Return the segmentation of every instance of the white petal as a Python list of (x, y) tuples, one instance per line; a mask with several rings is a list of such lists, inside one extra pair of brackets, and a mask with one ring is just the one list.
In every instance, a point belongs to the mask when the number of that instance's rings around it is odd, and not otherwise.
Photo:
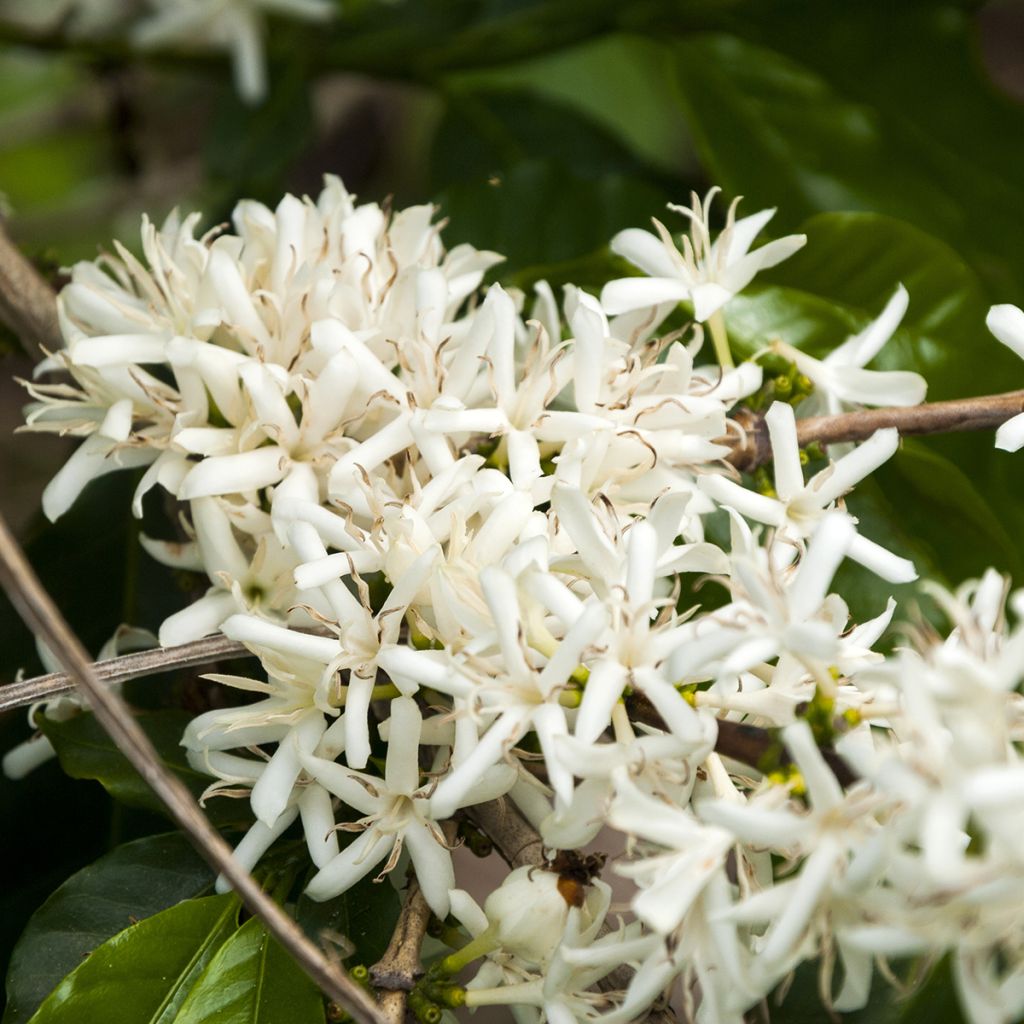
[(774, 478), (776, 491), (781, 500), (788, 501), (804, 489), (803, 471), (800, 461), (795, 416), (792, 406), (787, 403), (777, 401), (773, 403), (764, 418), (768, 429), (774, 463)]
[(850, 542), (848, 552), (849, 557), (867, 568), (886, 581), (893, 583), (906, 583), (917, 579), (918, 575), (912, 561), (898, 556), (857, 533)]
[[(245, 869), (251, 871), (256, 864), (277, 838), (287, 830), (298, 815), (298, 807), (293, 807), (278, 818), (274, 826), (270, 827), (258, 821), (250, 828), (233, 852), (234, 859)], [(218, 894), (230, 891), (231, 885), (224, 876), (219, 875), (214, 886)]]
[(330, 793), (317, 783), (310, 783), (302, 790), (298, 803), (303, 829), (311, 859), (318, 868), (323, 867), (340, 852), (337, 833), (334, 829), (333, 807)]
[(408, 697), (393, 699), (390, 706), (389, 736), (385, 770), (385, 784), (392, 792), (411, 795), (419, 785), (419, 756), (422, 716), (416, 701)]
[(662, 303), (683, 301), (690, 296), (689, 288), (678, 279), (658, 277), (644, 278), (636, 277), (612, 281), (605, 285), (601, 294), (601, 304), (607, 314), (612, 315), (630, 312), (634, 310), (657, 306)]
[(216, 632), (223, 622), (238, 610), (232, 592), (219, 588), (212, 588), (200, 599), (164, 620), (159, 629), (160, 646), (171, 647), (191, 642)]
[(863, 443), (829, 467), (816, 475), (809, 483), (809, 490), (823, 506), (840, 497), (886, 462), (897, 450), (899, 443), (899, 434), (897, 428), (885, 428), (877, 431)]
[(288, 463), (287, 453), (279, 447), (271, 446), (233, 455), (209, 457), (198, 463), (184, 479), (179, 490), (179, 498), (184, 500), (207, 496), (232, 494), (258, 490), (280, 481), (285, 474)]
[(998, 340), (1011, 349), (1019, 356), (1024, 358), (1024, 310), (1009, 303), (992, 306), (986, 318), (986, 325), (990, 331)]
[(652, 277), (672, 278), (678, 273), (678, 268), (669, 251), (662, 240), (651, 232), (636, 228), (630, 228), (620, 232), (613, 237), (610, 243), (610, 248), (613, 253), (621, 256)]
[(449, 914), (449, 891), (455, 886), (455, 876), (450, 853), (440, 845), (425, 825), (417, 821), (411, 821), (402, 834), (407, 847), (425, 900), (437, 917), (442, 920)]
[(318, 902), (330, 899), (344, 892), (366, 875), (391, 852), (393, 845), (390, 836), (385, 836), (371, 828), (362, 834), (317, 872), (308, 885), (305, 891), (310, 898)]
[(1024, 444), (1024, 413), (1015, 416), (1001, 425), (996, 431), (995, 445), (997, 449), (1013, 452), (1018, 451)]

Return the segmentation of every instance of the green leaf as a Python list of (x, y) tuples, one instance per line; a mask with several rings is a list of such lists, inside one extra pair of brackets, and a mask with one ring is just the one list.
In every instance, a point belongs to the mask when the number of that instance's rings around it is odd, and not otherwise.
[[(91, 714), (84, 713), (64, 721), (54, 721), (40, 715), (39, 726), (54, 745), (64, 771), (73, 778), (97, 780), (116, 799), (128, 805), (166, 813), (162, 804)], [(135, 717), (156, 747), (163, 765), (185, 783), (197, 798), (213, 780), (190, 766), (179, 743), (185, 728), (193, 716), (184, 710), (168, 710), (140, 712)], [(210, 801), (205, 810), (216, 825), (243, 827), (252, 821), (247, 801), (219, 798)]]
[[(930, 1024), (964, 1024), (964, 1018), (949, 967), (948, 958), (944, 958), (933, 969), (923, 984), (908, 996), (902, 996), (876, 972), (867, 1005), (860, 1010), (834, 1016), (842, 1024), (919, 1024), (926, 1021)], [(798, 967), (780, 1005), (773, 1005), (771, 1017), (773, 1024), (820, 1024), (830, 1018), (822, 1004), (819, 985), (820, 964), (810, 961)], [(913, 965), (891, 965), (900, 973), (913, 974)], [(838, 979), (833, 979), (833, 990)]]
[(718, 23), (732, 32), (699, 34), (674, 43), (678, 75), (690, 124), (711, 177), (732, 195), (747, 195), (751, 209), (779, 205), (779, 224), (788, 228), (810, 213), (832, 209), (873, 210), (906, 219), (955, 246), (1008, 300), (1024, 298), (1024, 270), (1018, 241), (1024, 232), (1024, 190), (1017, 170), (1024, 162), (1024, 109), (995, 93), (980, 64), (972, 20), (961, 4), (947, 0), (893, 4), (877, 0), (854, 4), (804, 4), (778, 0), (768, 3), (738, 2)]
[(170, 1024), (207, 964), (237, 927), (239, 901), (234, 894), (188, 900), (132, 926), (105, 942), (59, 984), (32, 1018), (29, 1024), (81, 1024), (94, 1021), (106, 1024)]
[(365, 877), (341, 895), (325, 902), (316, 902), (304, 895), (299, 898), (296, 909), (296, 918), (311, 939), (327, 949), (340, 950), (342, 956), (355, 964), (371, 965), (381, 958), (390, 940), (401, 909), (401, 898), (388, 878), (378, 883), (370, 877)]
[(3, 1024), (17, 1024), (27, 1020), (64, 976), (80, 964), (84, 955), (134, 922), (142, 920), (185, 899), (198, 896), (211, 886), (214, 879), (209, 869), (180, 834), (166, 834), (146, 838), (123, 845), (71, 877), (53, 893), (31, 918), (11, 957), (7, 975), (7, 1008)]
[(324, 1003), (316, 987), (281, 946), (271, 938), (257, 919), (250, 919), (220, 947), (192, 988), (174, 1019), (175, 1024), (324, 1024)]
[(281, 196), (285, 176), (313, 141), (315, 132), (310, 94), (310, 82), (300, 26), (291, 25), (277, 30), (289, 41), (291, 60), (274, 69), (267, 97), (258, 105), (249, 104), (240, 98), (232, 81), (221, 83), (212, 126), (206, 137), (203, 154), (213, 198), (209, 201), (228, 212), (239, 198), (253, 198), (275, 207)]
[(438, 201), (450, 222), (444, 235), (448, 246), (468, 241), (477, 247), (497, 250), (508, 258), (498, 271), (504, 276), (527, 267), (580, 259), (604, 248), (613, 234), (624, 227), (648, 221), (652, 211), (662, 210), (668, 196), (656, 174), (643, 167), (615, 138), (567, 107), (525, 95), (499, 92), (473, 93), (468, 91), (451, 94), (448, 113), (439, 127), (433, 145), (433, 178), (440, 190)]
[(677, 102), (674, 63), (669, 49), (650, 39), (615, 33), (517, 63), (452, 75), (448, 81), (451, 88), (464, 93), (503, 89), (564, 105), (607, 132), (638, 159), (674, 176), (694, 158), (689, 143), (687, 124)]

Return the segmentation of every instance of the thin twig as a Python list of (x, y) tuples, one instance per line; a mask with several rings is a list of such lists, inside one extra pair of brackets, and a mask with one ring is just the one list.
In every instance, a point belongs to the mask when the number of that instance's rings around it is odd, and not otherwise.
[(182, 782), (166, 771), (157, 752), (120, 697), (96, 678), (87, 652), (39, 581), (2, 517), (0, 517), (0, 581), (26, 624), (47, 644), (53, 654), (79, 685), (95, 715), (114, 742), (166, 806), (203, 858), (229, 881), (251, 913), (261, 919), (271, 934), (289, 951), (299, 965), (329, 997), (345, 1008), (359, 1024), (384, 1024), (382, 1016), (367, 994), (325, 957), (278, 904), (271, 899), (233, 856), (230, 848), (205, 817)]
[[(221, 634), (177, 646), (143, 651), (93, 663), (92, 672), (98, 681), (108, 686), (134, 679), (157, 675), (178, 669), (208, 664), (224, 659), (251, 655), (241, 642), (231, 640)], [(66, 673), (56, 672), (0, 686), (0, 713), (46, 700), (50, 700), (75, 691), (76, 687), (74, 679)]]
[(0, 320), (23, 341), (31, 341), (49, 350), (56, 350), (62, 343), (57, 314), (56, 296), (53, 289), (11, 240), (0, 222)]
[[(995, 429), (1024, 410), (1024, 389), (1000, 394), (920, 404), (915, 406), (859, 410), (830, 416), (809, 417), (797, 420), (798, 444), (803, 447), (815, 442), (825, 446), (836, 443), (864, 440), (881, 428), (896, 427), (903, 436), (975, 431)], [(738, 469), (749, 471), (771, 460), (772, 453), (763, 416), (748, 415), (741, 422), (746, 432), (743, 440), (735, 446), (728, 460)]]

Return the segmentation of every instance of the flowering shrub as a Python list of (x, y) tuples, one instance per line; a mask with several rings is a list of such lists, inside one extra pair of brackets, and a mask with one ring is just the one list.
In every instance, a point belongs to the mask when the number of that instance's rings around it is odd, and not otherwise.
[[(710, 363), (702, 322), (727, 354), (722, 308), (763, 268), (805, 244), (802, 235), (752, 247), (771, 210), (734, 221), (712, 242), (708, 202), (694, 201), (687, 235), (626, 230), (612, 244), (650, 276), (610, 281), (599, 298), (569, 285), (559, 297), (542, 281), (530, 296), (482, 281), (499, 256), (464, 245), (446, 252), (430, 206), (387, 213), (329, 178), (318, 199), (238, 204), (230, 231), (195, 236), (197, 216), (142, 226), (143, 263), (126, 252), (75, 266), (58, 302), (65, 347), (49, 356), (30, 385), (29, 428), (85, 437), (42, 497), (47, 516), (61, 516), (93, 475), (145, 465), (132, 503), (137, 516), (155, 486), (178, 499), (186, 541), (141, 540), (155, 559), (206, 574), (211, 588), (160, 627), (161, 645), (183, 644), (218, 630), (259, 657), (262, 673), (206, 677), (256, 698), (196, 715), (181, 738), (192, 767), (213, 779), (203, 799), (245, 796), (255, 817), (235, 853), (251, 869), (297, 821), (314, 869), (304, 890), (313, 901), (332, 900), (370, 874), (379, 883), (407, 857), (431, 914), (466, 932), (465, 948), (429, 967), (420, 998), (443, 1005), (505, 1004), (554, 1022), (639, 1020), (675, 982), (699, 1021), (739, 1020), (805, 960), (820, 961), (824, 1002), (842, 1012), (866, 1005), (876, 958), (949, 955), (966, 1014), (975, 1021), (1014, 1019), (1024, 1008), (1015, 921), (1024, 872), (1017, 836), (1024, 766), (1017, 750), (1024, 637), (1006, 621), (1007, 581), (995, 571), (953, 593), (929, 586), (947, 622), (887, 658), (874, 649), (893, 616), (895, 600), (857, 624), (832, 582), (845, 559), (894, 584), (915, 579), (914, 565), (861, 532), (843, 497), (897, 451), (897, 428), (882, 428), (834, 460), (807, 454), (796, 429), (804, 408), (845, 408), (876, 395), (890, 405), (920, 402), (926, 383), (915, 373), (861, 369), (898, 326), (907, 292), (823, 363), (779, 343), (734, 366)], [(515, 869), (480, 908), (455, 876), (446, 825), (497, 799), (566, 862)], [(757, 489), (729, 461), (745, 440), (751, 403), (779, 378), (780, 358), (797, 386), (764, 414), (773, 465), (772, 480)], [(617, 832), (627, 845), (610, 870), (630, 883), (624, 916), (610, 915), (610, 890), (582, 851)], [(991, 319), (999, 338), (1019, 348), (1018, 311), (997, 307)], [(755, 759), (730, 751), (728, 736), (745, 728), (765, 742)], [(6, 769), (18, 775), (43, 739), (7, 754)], [(624, 966), (636, 971), (625, 984), (594, 988)], [(670, 326), (677, 303), (693, 303), (693, 320)], [(455, 970), (481, 959), (472, 981), (459, 988)], [(67, 715), (65, 697), (43, 715)], [(66, 370), (74, 385), (45, 381)]]
[[(964, 189), (953, 217), (946, 174), (973, 139), (970, 86), (941, 125), (909, 96), (897, 113), (837, 97), (790, 59), (801, 29), (780, 5), (722, 15), (597, 2), (582, 20), (562, 5), (298, 0), (63, 2), (50, 11), (0, 0), (0, 35), (95, 62), (130, 123), (133, 75), (207, 74), (230, 54), (218, 115), (195, 129), (213, 153), (195, 191), (226, 223), (174, 211), (108, 250), (41, 279), (0, 233), (0, 322), (42, 345), (20, 431), (66, 439), (67, 455), (42, 492), (42, 515), (61, 532), (101, 493), (119, 555), (93, 551), (97, 529), (57, 552), (96, 603), (153, 580), (86, 671), (68, 638), (35, 618), (43, 676), (0, 686), (0, 712), (28, 706), (28, 728), (3, 732), (4, 792), (34, 794), (57, 773), (99, 781), (121, 805), (172, 814), (213, 870), (151, 818), (118, 810), (106, 855), (58, 887), (40, 860), (37, 907), (9, 961), (5, 1024), (304, 1024), (501, 1019), (540, 1024), (744, 1024), (754, 1019), (1008, 1024), (1024, 1018), (1024, 592), (1013, 590), (1024, 514), (1014, 456), (1024, 443), (1024, 392), (1003, 393), (1024, 354), (1019, 257), (988, 224), (1008, 188), (979, 147), (991, 189)], [(407, 80), (406, 110), (436, 123), (427, 203), (365, 199), (383, 189), (329, 173), (315, 196), (284, 188), (270, 170), (327, 124), (336, 66)], [(639, 124), (675, 89), (712, 187), (660, 211), (678, 153)], [(938, 54), (960, 22), (908, 9), (866, 16), (875, 30), (926, 41)], [(19, 608), (39, 608), (0, 521), (0, 575)], [(487, 56), (513, 63), (542, 45), (555, 55), (518, 69), (529, 95), (509, 102)], [(826, 66), (848, 42), (819, 23), (808, 67)], [(916, 163), (896, 145), (908, 123), (937, 146)], [(547, 106), (565, 81), (576, 82), (570, 118)], [(895, 168), (879, 186), (865, 169), (877, 148)], [(587, 133), (584, 111), (630, 145)], [(435, 90), (445, 112), (428, 112), (416, 90)], [(584, 41), (563, 65), (555, 51), (575, 35)], [(856, 69), (858, 89), (885, 78)]]

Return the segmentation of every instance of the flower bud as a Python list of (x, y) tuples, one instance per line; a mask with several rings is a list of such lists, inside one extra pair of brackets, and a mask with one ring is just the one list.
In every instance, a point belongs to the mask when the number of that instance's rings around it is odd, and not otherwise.
[(496, 936), (505, 950), (533, 964), (543, 964), (549, 959), (561, 939), (570, 907), (558, 888), (559, 877), (556, 873), (536, 867), (525, 866), (512, 871), (500, 886), (487, 899), (484, 908), (488, 920), (497, 932)]

